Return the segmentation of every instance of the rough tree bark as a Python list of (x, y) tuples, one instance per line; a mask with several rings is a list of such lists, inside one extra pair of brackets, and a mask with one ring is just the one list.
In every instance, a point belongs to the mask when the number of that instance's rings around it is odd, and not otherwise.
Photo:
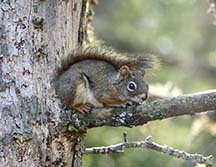
[(101, 126), (124, 126), (128, 127), (141, 125), (149, 121), (187, 114), (193, 114), (210, 110), (216, 110), (216, 91), (206, 92), (200, 94), (188, 95), (174, 98), (166, 99), (140, 106), (133, 106), (126, 109), (110, 109), (106, 110), (96, 109), (89, 115), (85, 116), (80, 115), (76, 112), (63, 108), (55, 94), (52, 84), (56, 69), (60, 62), (67, 57), (68, 52), (78, 45), (82, 45), (85, 32), (86, 4), (86, 0), (18, 0), (2, 0), (0, 14), (1, 19), (0, 28), (1, 41), (0, 60), (0, 166), (27, 166), (31, 167), (38, 166), (68, 166), (78, 167), (82, 166), (82, 155), (85, 151), (83, 140), (86, 129)]
[(80, 149), (83, 147), (78, 147), (78, 143), (82, 143), (82, 133), (78, 134), (73, 133), (69, 136), (61, 132), (56, 129), (60, 121), (59, 117), (60, 111), (51, 83), (56, 67), (61, 60), (66, 57), (68, 51), (77, 46), (82, 44), (84, 31), (83, 25), (86, 4), (86, 0), (4, 0), (0, 2), (0, 8), (1, 25), (0, 29), (1, 41), (0, 64), (0, 166), (27, 166), (31, 167), (36, 166), (72, 166), (81, 166), (81, 152), (76, 155), (74, 150)]

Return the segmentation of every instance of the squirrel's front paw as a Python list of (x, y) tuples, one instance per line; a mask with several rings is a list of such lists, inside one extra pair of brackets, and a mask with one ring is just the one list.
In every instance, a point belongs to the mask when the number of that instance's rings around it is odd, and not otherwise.
[(80, 105), (75, 107), (75, 109), (79, 111), (80, 113), (85, 114), (90, 113), (93, 107), (93, 105), (88, 103), (84, 104), (80, 104)]

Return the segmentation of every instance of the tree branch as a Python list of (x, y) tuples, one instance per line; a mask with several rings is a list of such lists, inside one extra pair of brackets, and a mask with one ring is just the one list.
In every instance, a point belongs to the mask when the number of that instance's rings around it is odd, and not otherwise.
[(105, 125), (110, 126), (123, 126), (130, 127), (144, 124), (150, 121), (157, 120), (184, 115), (192, 115), (197, 113), (204, 112), (212, 110), (216, 110), (216, 90), (211, 90), (207, 91), (198, 93), (179, 96), (165, 99), (159, 100), (141, 105), (135, 106), (131, 106), (127, 108), (100, 109), (94, 109), (91, 114), (83, 116), (80, 119), (85, 123), (85, 127), (89, 128), (103, 126)]
[(127, 148), (146, 148), (150, 149), (167, 154), (174, 157), (179, 158), (186, 160), (190, 160), (195, 163), (199, 163), (204, 164), (208, 167), (213, 167), (213, 157), (211, 156), (205, 157), (201, 155), (197, 154), (190, 154), (180, 150), (169, 147), (164, 145), (164, 146), (158, 144), (152, 141), (152, 140), (151, 136), (148, 137), (143, 141), (128, 142), (127, 139), (126, 140), (124, 135), (124, 142), (122, 143), (117, 144), (105, 147), (100, 147), (86, 148), (85, 150), (85, 154), (104, 154), (115, 153), (124, 152), (124, 149)]

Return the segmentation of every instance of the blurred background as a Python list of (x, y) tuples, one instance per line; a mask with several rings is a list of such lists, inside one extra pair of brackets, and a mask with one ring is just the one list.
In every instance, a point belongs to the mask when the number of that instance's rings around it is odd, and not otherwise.
[[(115, 0), (100, 0), (98, 5), (93, 7), (95, 15), (93, 21), (94, 30), (97, 40), (106, 45), (111, 46), (121, 51), (137, 54), (151, 53), (158, 56), (161, 62), (160, 67), (147, 75), (146, 79), (150, 85), (151, 92), (159, 98), (207, 90), (216, 88), (216, 27), (213, 15), (207, 14), (207, 11), (210, 5), (208, 0), (159, 0), (155, 1), (149, 0), (129, 0), (125, 1)], [(127, 132), (129, 141), (142, 140), (151, 135), (154, 141), (162, 145), (166, 145), (186, 151), (190, 153), (199, 153), (206, 156), (212, 154), (216, 157), (216, 115), (214, 111), (209, 113), (196, 116), (186, 116), (158, 121), (150, 122), (146, 125), (130, 128), (117, 127), (119, 128), (105, 127), (92, 129), (88, 131), (85, 142), (87, 147), (104, 146), (115, 144), (123, 141), (123, 132)], [(174, 167), (193, 167), (193, 163), (181, 160), (153, 151), (145, 149), (128, 149), (123, 153), (108, 155), (84, 155), (84, 167)]]

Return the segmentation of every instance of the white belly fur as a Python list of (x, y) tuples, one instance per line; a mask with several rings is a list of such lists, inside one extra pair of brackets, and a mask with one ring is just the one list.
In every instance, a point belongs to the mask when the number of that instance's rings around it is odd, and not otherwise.
[(84, 104), (88, 103), (93, 105), (95, 107), (103, 107), (103, 103), (102, 105), (95, 97), (92, 91), (89, 86), (88, 82), (83, 82), (77, 86), (75, 97), (74, 103), (75, 105), (78, 104)]

